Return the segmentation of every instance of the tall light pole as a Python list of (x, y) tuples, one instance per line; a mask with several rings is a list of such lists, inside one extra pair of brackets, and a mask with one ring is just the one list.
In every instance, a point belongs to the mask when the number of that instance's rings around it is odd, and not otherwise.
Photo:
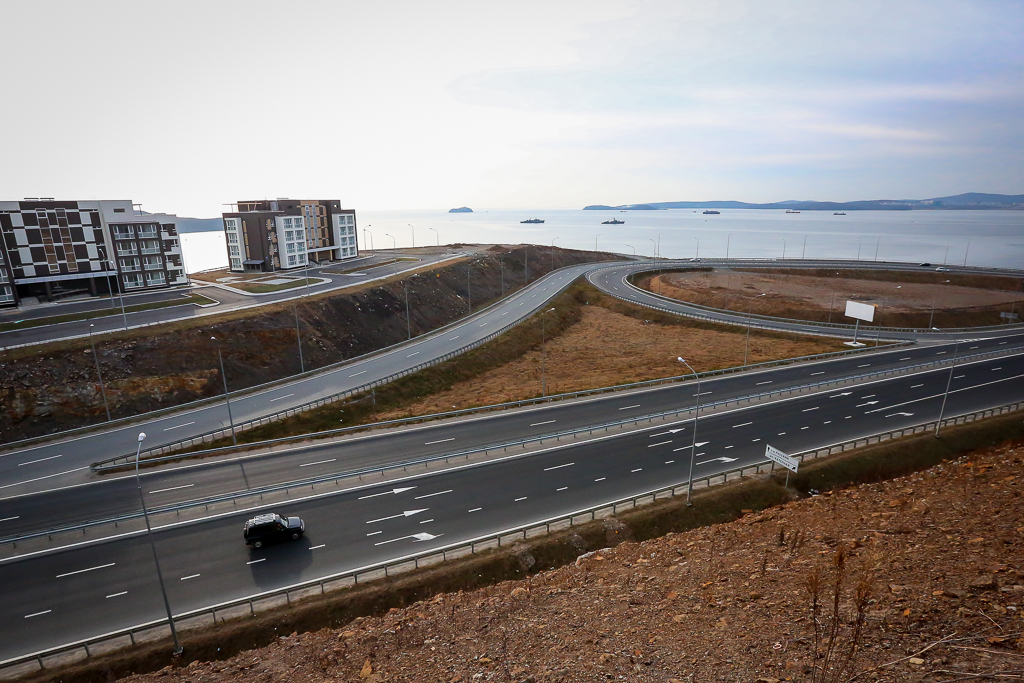
[(113, 271), (115, 272), (115, 279), (118, 283), (118, 289), (119, 297), (122, 313), (124, 328), (127, 332), (128, 327), (123, 296), (123, 289), (120, 280), (117, 276), (117, 269), (116, 264), (112, 259), (109, 262)]
[(783, 237), (782, 242), (783, 240), (783, 247), (782, 260), (785, 260), (786, 246), (786, 241)]
[(436, 240), (436, 246), (440, 247), (439, 246), (439, 232), (435, 229), (431, 227), (429, 229), (435, 232)]
[(301, 337), (299, 325), (299, 320), (297, 312), (297, 304), (294, 304), (295, 322), (296, 329), (298, 350), (300, 359), (300, 364), (301, 372), (304, 373), (304, 361), (301, 343)]
[(856, 260), (859, 261), (861, 252), (861, 244), (859, 239), (856, 240), (857, 244), (857, 256)]
[(628, 244), (624, 246), (630, 247), (633, 251), (633, 255), (635, 258), (636, 254), (636, 250), (634, 246)]
[(595, 247), (594, 251), (595, 257), (595, 264), (598, 260), (598, 238), (603, 235), (599, 232), (595, 237)]
[(935, 308), (937, 301), (937, 294), (933, 298), (933, 302), (931, 308), (930, 316), (929, 321), (928, 328), (932, 330), (933, 324), (934, 314)]
[(561, 237), (556, 237), (551, 240), (550, 259), (550, 270), (552, 271), (554, 270), (553, 265), (553, 254), (554, 242)]
[(876, 248), (874, 257), (874, 261), (878, 262), (878, 256), (881, 236), (878, 236), (877, 240), (876, 241)]
[[(237, 445), (237, 440), (235, 430), (233, 424), (233, 419), (230, 406), (230, 401), (228, 389), (226, 381), (226, 377), (220, 343), (217, 346), (225, 397), (229, 418), (229, 424), (231, 429), (233, 444)], [(211, 337), (211, 341), (217, 341), (216, 337)]]
[(469, 314), (473, 313), (472, 312), (471, 297), (471, 263), (467, 261), (467, 296), (468, 310)]
[[(103, 270), (105, 274), (108, 270), (108, 264), (112, 264), (114, 261), (109, 260), (106, 253), (105, 245), (97, 245), (97, 249), (103, 265)], [(116, 304), (114, 299), (113, 284), (111, 281), (110, 276), (106, 276), (106, 279), (110, 296), (111, 308), (112, 310), (116, 308)], [(114, 280), (116, 281), (116, 270), (113, 273)]]
[(801, 260), (805, 260), (807, 235), (805, 234), (803, 241), (803, 245), (802, 249)]
[(695, 259), (696, 257), (699, 261), (699, 238), (693, 237), (696, 241), (696, 248)]
[(936, 425), (934, 436), (938, 438), (943, 417), (945, 407), (949, 392), (957, 358), (958, 352), (959, 340), (955, 345), (954, 354), (947, 382), (947, 386), (943, 396), (943, 400), (940, 409), (940, 413)]
[(528, 245), (524, 245), (524, 287), (528, 284), (529, 280), (528, 269)]
[(729, 254), (731, 238), (731, 234), (734, 234), (732, 233), (728, 233), (727, 240), (727, 246), (726, 259), (729, 259)]
[(397, 241), (396, 243), (395, 237), (388, 233), (385, 233), (385, 235), (392, 238), (393, 242), (393, 250), (397, 250)]
[(546, 314), (555, 310), (555, 308), (551, 308), (541, 314), (542, 328), (542, 397), (546, 397), (546, 340), (545, 319)]
[(660, 245), (660, 241), (663, 234), (664, 233), (659, 233), (657, 243), (657, 249), (656, 247), (657, 254), (657, 258), (661, 258)]
[[(743, 366), (746, 367), (748, 360), (748, 354), (749, 344), (750, 328), (752, 308), (752, 301), (748, 303), (748, 311), (746, 335), (745, 343), (744, 360)], [(766, 292), (756, 296), (766, 296)]]
[(677, 357), (678, 361), (682, 362), (694, 375), (697, 381), (697, 387), (696, 404), (694, 412), (693, 425), (692, 432), (693, 430), (691, 453), (686, 502), (687, 506), (691, 506), (690, 499), (692, 488), (692, 480), (696, 446), (697, 424), (697, 419), (699, 414), (700, 400), (700, 387), (701, 381), (699, 376), (687, 362), (681, 357)]
[[(369, 234), (369, 243), (371, 255), (373, 253), (372, 240), (372, 233), (366, 228), (364, 228), (364, 245), (367, 241), (367, 237)], [(372, 227), (371, 225), (367, 227)]]
[(138, 438), (135, 473), (137, 482), (137, 488), (140, 498), (147, 530), (147, 535), (151, 548), (165, 608), (174, 644), (174, 655), (180, 655), (183, 649), (179, 642), (164, 583), (161, 569), (154, 541), (142, 490), (139, 472), (139, 460), (142, 443), (146, 437), (146, 433), (140, 432)]
[(406, 312), (407, 320), (407, 327), (408, 339), (411, 339), (411, 321), (410, 312), (409, 295), (408, 284), (409, 280), (419, 276), (415, 274), (405, 279), (404, 278), (403, 283), (405, 295)]
[(102, 395), (108, 421), (112, 420), (107, 399), (104, 382), (102, 376), (98, 359), (92, 335), (94, 324), (89, 324), (89, 338), (92, 351), (101, 388)]
[(656, 260), (658, 256), (657, 247), (657, 242), (652, 238), (646, 238), (650, 241), (652, 241), (652, 259)]
[(949, 249), (949, 245), (948, 241), (944, 241), (945, 247), (943, 263), (943, 266), (945, 266), (947, 262), (948, 253)]
[(308, 251), (303, 254), (304, 262), (305, 288), (304, 296), (308, 297), (309, 295), (310, 284), (309, 281), (309, 256)]
[(965, 254), (963, 263), (963, 267), (966, 267), (967, 260), (969, 252), (971, 241), (972, 238), (969, 238), (966, 249), (965, 250)]
[(415, 242), (414, 229), (412, 225), (413, 224), (407, 224), (409, 228), (410, 226), (411, 233), (412, 247), (415, 248)]

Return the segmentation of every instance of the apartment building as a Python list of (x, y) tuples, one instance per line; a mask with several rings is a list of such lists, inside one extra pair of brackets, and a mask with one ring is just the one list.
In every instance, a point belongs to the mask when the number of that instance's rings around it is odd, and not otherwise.
[(308, 263), (318, 264), (335, 260), (344, 260), (358, 256), (355, 210), (340, 208), (340, 200), (296, 200), (280, 198), (275, 200), (238, 201), (234, 206), (235, 211), (223, 214), (223, 218), (230, 269), (237, 272), (271, 272), (303, 267)]
[(0, 201), (0, 305), (19, 305), (27, 297), (50, 301), (74, 294), (104, 295), (113, 292), (127, 293), (187, 284), (174, 215), (143, 213), (129, 200), (60, 201), (30, 198), (22, 201)]

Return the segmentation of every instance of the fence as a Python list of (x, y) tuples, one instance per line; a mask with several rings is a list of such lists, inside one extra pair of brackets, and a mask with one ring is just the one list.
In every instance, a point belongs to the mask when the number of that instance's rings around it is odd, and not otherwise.
[[(767, 461), (728, 470), (694, 480), (675, 483), (625, 498), (578, 510), (565, 515), (538, 521), (437, 548), (350, 570), (190, 611), (173, 616), (177, 628), (195, 628), (248, 614), (255, 615), (258, 607), (264, 610), (314, 595), (327, 593), (328, 588), (341, 588), (411, 570), (501, 546), (506, 543), (541, 535), (616, 514), (622, 508), (631, 509), (664, 497), (672, 497), (689, 488), (705, 488), (762, 472), (763, 468), (773, 469), (774, 463)], [(41, 670), (46, 668), (46, 659), (57, 656), (81, 658), (135, 644), (141, 640), (153, 641), (170, 633), (166, 618), (153, 621), (13, 658), (0, 662), (0, 669), (11, 669), (18, 666), (37, 665)], [(861, 446), (934, 430), (938, 422), (934, 420), (913, 426), (884, 432), (805, 451), (791, 456), (803, 462)], [(1020, 410), (1024, 402), (1016, 402), (943, 419), (941, 426), (960, 424)]]

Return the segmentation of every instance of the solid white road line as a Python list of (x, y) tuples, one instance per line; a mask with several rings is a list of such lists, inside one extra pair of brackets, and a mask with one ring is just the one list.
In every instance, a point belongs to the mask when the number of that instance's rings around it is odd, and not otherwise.
[(129, 592), (127, 591), (123, 591), (121, 592), (105, 596), (108, 599), (125, 595)]
[(162, 489), (151, 491), (148, 493), (153, 494), (175, 490), (183, 489), (193, 487), (196, 485), (194, 484), (187, 484), (189, 485), (184, 485)]
[(270, 400), (270, 402), (273, 402), (287, 398), (295, 395), (294, 393), (282, 396)]
[(572, 463), (568, 463), (557, 466), (550, 467), (548, 468), (544, 468), (544, 471), (548, 471), (562, 468), (574, 465), (575, 464), (573, 461)]
[(425, 442), (424, 446), (425, 445), (431, 445), (446, 442), (453, 441), (456, 439), (453, 437), (451, 438), (443, 439), (429, 442)]
[(46, 610), (44, 611), (43, 611), (23, 616), (26, 619), (47, 614), (52, 612), (52, 610)]
[(40, 462), (57, 458), (62, 457), (62, 454), (58, 455), (52, 456), (35, 460), (29, 461), (23, 463), (19, 463), (18, 467), (33, 464)]
[(255, 560), (246, 562), (247, 565), (250, 565), (266, 561), (266, 558), (263, 558)]
[(450, 489), (448, 490), (442, 491), (415, 497), (414, 499), (417, 500), (430, 497), (441, 495), (454, 491)]
[(369, 533), (367, 533), (366, 536), (371, 536), (381, 534), (384, 532), (380, 530), (377, 531)]
[(364, 370), (356, 373), (352, 375), (349, 375), (349, 378), (354, 377), (359, 375), (364, 374), (368, 371)]
[(436, 521), (433, 519), (427, 519), (429, 520), (424, 520), (418, 523), (423, 524), (432, 522)]
[(198, 574), (188, 575), (190, 576), (181, 577), (180, 580), (181, 581), (189, 580), (194, 578), (198, 578), (201, 574), (197, 573)]
[(60, 578), (64, 577), (78, 574), (88, 572), (99, 569), (115, 566), (116, 563), (111, 563), (97, 566), (81, 570), (78, 570), (57, 575), (55, 578)]
[(556, 420), (549, 420), (547, 421), (531, 424), (528, 426), (539, 426), (556, 422)]
[(311, 463), (300, 464), (299, 467), (313, 466), (315, 465), (324, 464), (336, 461), (336, 457), (335, 459), (331, 459), (322, 461), (311, 462)]
[(638, 404), (637, 405), (633, 405), (620, 408), (617, 410), (623, 410), (641, 407), (641, 406), (642, 405)]
[(163, 431), (170, 431), (178, 428), (195, 424), (195, 420), (191, 422), (182, 424), (163, 429)]

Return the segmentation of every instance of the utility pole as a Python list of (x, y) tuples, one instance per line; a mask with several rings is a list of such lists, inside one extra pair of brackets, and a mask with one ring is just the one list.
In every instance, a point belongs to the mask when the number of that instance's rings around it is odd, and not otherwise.
[(692, 488), (692, 479), (695, 456), (697, 429), (697, 421), (699, 413), (701, 391), (700, 390), (701, 381), (699, 376), (687, 362), (681, 357), (676, 358), (685, 365), (694, 375), (697, 381), (697, 388), (696, 403), (693, 421), (691, 455), (688, 481), (686, 505), (691, 506), (690, 499)]
[[(228, 389), (226, 381), (226, 376), (224, 368), (223, 359), (220, 344), (217, 348), (220, 365), (225, 397), (229, 418), (229, 422), (232, 434), (233, 444), (237, 446), (237, 440), (235, 430), (233, 424), (233, 419), (230, 406), (230, 402)], [(216, 337), (211, 337), (211, 340), (216, 341)]]
[(297, 305), (295, 303), (294, 308), (298, 350), (299, 351), (300, 363), (301, 372), (304, 373), (304, 362), (301, 343), (301, 337), (299, 325), (299, 321), (297, 313)]
[(948, 396), (956, 364), (958, 352), (959, 342), (955, 344), (954, 354), (947, 382), (947, 386), (943, 396), (943, 400), (940, 409), (940, 413), (936, 425), (934, 435), (937, 439), (939, 437), (940, 429), (944, 413), (944, 410)]
[(102, 376), (98, 359), (92, 335), (94, 324), (89, 324), (89, 338), (96, 367), (98, 376), (101, 386), (102, 395), (108, 422), (111, 420), (111, 416), (107, 399), (104, 382)]

